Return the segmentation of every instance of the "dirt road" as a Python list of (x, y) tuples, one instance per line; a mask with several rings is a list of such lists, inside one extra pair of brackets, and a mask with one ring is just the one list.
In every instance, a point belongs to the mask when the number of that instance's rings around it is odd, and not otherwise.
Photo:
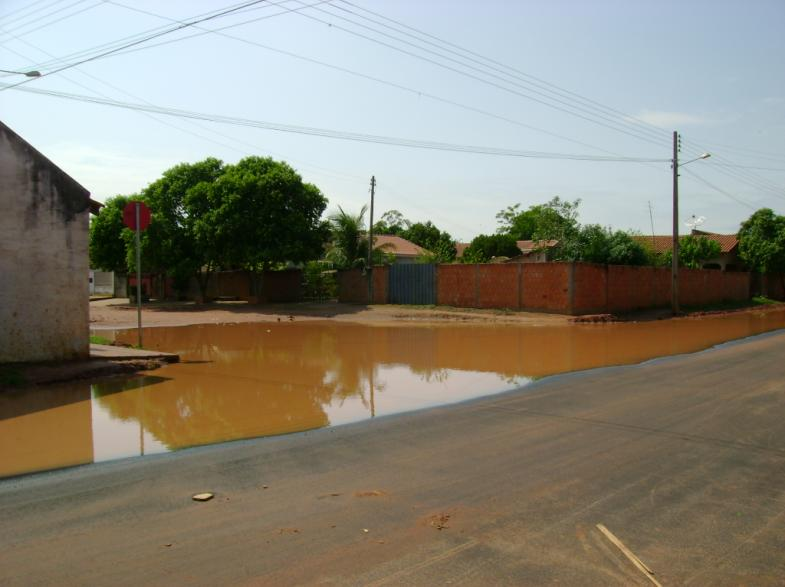
[[(633, 366), (598, 370), (549, 378), (523, 390), (470, 403), (283, 437), (240, 442), (32, 476), (0, 482), (0, 585), (257, 585), (322, 584), (359, 585), (509, 584), (616, 585), (781, 585), (785, 579), (785, 368), (782, 358), (785, 333), (780, 332), (710, 351)], [(647, 577), (596, 525), (602, 524), (656, 574)], [(191, 494), (214, 491), (215, 498), (203, 504), (191, 501)]]
[[(274, 322), (281, 320), (322, 320), (326, 319), (367, 323), (386, 323), (406, 321), (426, 322), (511, 323), (526, 325), (558, 324), (570, 321), (568, 316), (541, 313), (464, 309), (440, 308), (387, 305), (368, 306), (352, 304), (340, 304), (335, 302), (252, 305), (243, 302), (220, 302), (208, 304), (196, 304), (192, 302), (164, 303), (143, 305), (143, 326), (175, 326), (206, 323)], [(94, 300), (90, 304), (90, 321), (92, 329), (136, 328), (136, 308), (123, 299)]]

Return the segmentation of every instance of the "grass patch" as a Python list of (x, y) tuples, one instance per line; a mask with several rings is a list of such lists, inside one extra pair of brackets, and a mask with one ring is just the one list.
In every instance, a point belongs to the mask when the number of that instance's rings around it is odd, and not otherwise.
[(108, 345), (112, 345), (113, 341), (101, 336), (95, 335), (90, 335), (89, 340), (90, 344)]

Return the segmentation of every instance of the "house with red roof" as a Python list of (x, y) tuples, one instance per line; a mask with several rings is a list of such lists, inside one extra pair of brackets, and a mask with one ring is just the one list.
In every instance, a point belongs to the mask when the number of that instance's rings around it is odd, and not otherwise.
[[(720, 246), (720, 253), (717, 257), (704, 261), (702, 268), (707, 269), (720, 269), (724, 271), (736, 271), (744, 269), (744, 265), (738, 255), (738, 239), (736, 235), (713, 233), (694, 229), (690, 232), (692, 236), (704, 236), (710, 240), (717, 242)], [(655, 253), (664, 253), (672, 250), (672, 235), (655, 235), (649, 236), (639, 235), (632, 238)]]
[(374, 249), (379, 249), (388, 254), (394, 255), (396, 264), (413, 263), (419, 258), (425, 255), (431, 255), (429, 251), (410, 241), (401, 237), (393, 235), (374, 235)]

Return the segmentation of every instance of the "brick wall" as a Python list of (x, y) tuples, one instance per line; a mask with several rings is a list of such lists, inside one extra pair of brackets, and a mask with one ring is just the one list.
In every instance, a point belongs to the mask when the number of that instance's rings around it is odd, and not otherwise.
[(477, 265), (477, 294), (475, 307), (484, 308), (498, 308), (519, 309), (521, 302), (520, 278), (524, 269), (523, 264), (513, 263), (509, 264), (485, 264)]
[[(261, 302), (295, 302), (302, 300), (302, 287), (303, 275), (301, 270), (297, 269), (278, 271), (265, 271), (263, 278), (263, 297)], [(236, 271), (222, 271), (213, 273), (209, 278), (207, 290), (208, 299), (223, 298), (251, 299), (250, 276), (249, 272), (244, 270)], [(194, 277), (189, 284), (187, 296), (191, 299), (197, 299), (201, 293)], [(170, 294), (169, 287), (166, 294)], [(175, 295), (172, 289), (171, 296)]]
[[(355, 303), (368, 304), (368, 276), (359, 269), (339, 270), (336, 277), (338, 288), (338, 301), (345, 303)], [(389, 276), (389, 267), (383, 266), (375, 266), (373, 270), (373, 304), (388, 304)]]
[[(540, 263), (512, 264), (461, 264), (441, 265), (437, 266), (437, 304), (457, 307), (522, 309), (574, 314), (615, 313), (669, 306), (671, 298), (671, 274), (669, 268), (600, 265), (579, 263)], [(680, 269), (680, 303), (685, 306), (698, 306), (725, 301), (749, 299), (750, 273)], [(343, 302), (367, 303), (367, 279), (359, 270), (339, 272), (339, 300)], [(374, 303), (387, 303), (388, 269), (378, 267), (375, 271)], [(782, 297), (779, 279), (768, 279), (769, 290)]]
[(535, 263), (522, 265), (523, 270), (522, 277), (522, 308), (564, 313), (569, 312), (570, 304), (569, 280), (571, 263)]
[(477, 265), (451, 264), (449, 265), (438, 265), (437, 270), (437, 304), (456, 307), (476, 307), (477, 289)]

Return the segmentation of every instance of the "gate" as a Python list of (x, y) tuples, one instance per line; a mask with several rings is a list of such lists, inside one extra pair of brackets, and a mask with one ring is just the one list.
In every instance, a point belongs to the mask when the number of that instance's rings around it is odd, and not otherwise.
[(408, 304), (431, 305), (436, 304), (436, 265), (430, 264), (395, 264), (390, 267), (389, 276), (389, 303), (396, 304)]

